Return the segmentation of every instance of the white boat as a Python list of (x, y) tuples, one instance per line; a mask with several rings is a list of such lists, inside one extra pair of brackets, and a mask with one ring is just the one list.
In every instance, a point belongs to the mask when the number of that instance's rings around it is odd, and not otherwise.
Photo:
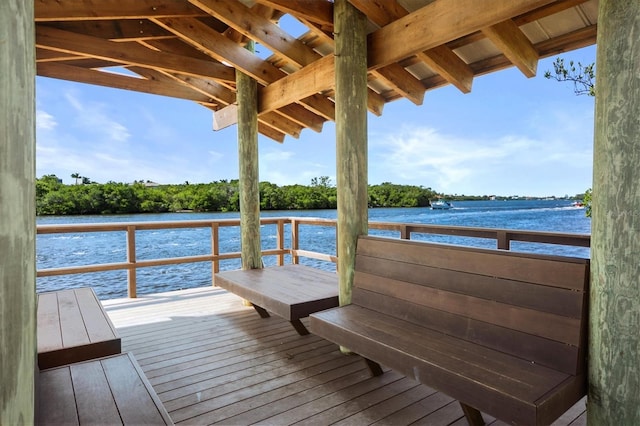
[(431, 209), (444, 210), (452, 208), (454, 206), (448, 201), (442, 200), (438, 200), (436, 201), (432, 201), (430, 202), (431, 206)]

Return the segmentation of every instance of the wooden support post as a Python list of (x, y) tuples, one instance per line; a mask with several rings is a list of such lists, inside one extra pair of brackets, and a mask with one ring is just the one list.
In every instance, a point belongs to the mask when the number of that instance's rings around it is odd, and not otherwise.
[(367, 155), (367, 68), (366, 17), (346, 0), (336, 0), (334, 4), (335, 44), (335, 78), (336, 122), (337, 223), (339, 298), (341, 306), (350, 303), (354, 272), (357, 237), (368, 232)]
[(127, 272), (128, 280), (128, 298), (137, 298), (137, 274), (136, 261), (137, 257), (136, 252), (136, 227), (131, 225), (127, 227), (127, 256), (128, 268)]
[(34, 373), (37, 369), (36, 362), (35, 228), (35, 71), (34, 2), (21, 0), (1, 0), (0, 5), (0, 94), (0, 225), (0, 425), (34, 424)]
[(595, 127), (591, 254), (592, 260), (590, 318), (588, 423), (595, 425), (623, 425), (640, 424), (640, 405), (637, 400), (640, 393), (640, 369), (638, 365), (640, 345), (640, 237), (640, 167), (640, 74), (638, 70), (640, 62), (640, 3), (636, 0), (599, 0)]
[(242, 269), (256, 269), (262, 267), (260, 228), (259, 172), (258, 159), (257, 84), (255, 80), (240, 71), (236, 71), (237, 96), (238, 108), (238, 139), (239, 161), (239, 180), (240, 202)]

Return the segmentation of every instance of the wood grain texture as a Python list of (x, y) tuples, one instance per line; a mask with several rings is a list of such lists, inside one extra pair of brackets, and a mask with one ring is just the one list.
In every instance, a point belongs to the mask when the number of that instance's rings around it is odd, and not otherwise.
[[(588, 290), (589, 260), (524, 254), (376, 237), (362, 236), (358, 242), (352, 304), (310, 315), (310, 324), (313, 332), (371, 360), (389, 367), (448, 394), (461, 402), (509, 422), (543, 424), (551, 422), (585, 394), (586, 294)], [(471, 410), (467, 417), (470, 422), (478, 421), (477, 413)]]
[(94, 360), (81, 362), (40, 371), (38, 425), (85, 424), (136, 424), (162, 424), (173, 425), (172, 420), (131, 353), (124, 353)]
[[(261, 319), (251, 307), (244, 306), (239, 297), (218, 288), (204, 287), (144, 296), (137, 299), (118, 299), (105, 302), (106, 308), (123, 338), (123, 349), (132, 351), (174, 421), (189, 424), (319, 424), (361, 425), (368, 424), (403, 426), (412, 424), (438, 426), (466, 424), (459, 404), (450, 397), (387, 368), (382, 376), (373, 378), (359, 356), (342, 356), (336, 345), (313, 335), (301, 338), (287, 321), (274, 316), (270, 319)], [(568, 411), (554, 426), (567, 426), (584, 412), (584, 399), (575, 408)], [(488, 424), (495, 420), (492, 416), (482, 413)], [(308, 318), (301, 320), (308, 326)]]
[(121, 353), (121, 339), (106, 312), (92, 289), (88, 287), (38, 294), (39, 305), (37, 322), (38, 328), (38, 364), (41, 369), (50, 368), (61, 365)]
[(289, 321), (299, 319), (307, 316), (311, 313), (338, 305), (338, 279), (337, 274), (302, 265), (285, 265), (285, 266), (266, 268), (262, 269), (227, 271), (216, 274), (216, 285), (221, 287)]

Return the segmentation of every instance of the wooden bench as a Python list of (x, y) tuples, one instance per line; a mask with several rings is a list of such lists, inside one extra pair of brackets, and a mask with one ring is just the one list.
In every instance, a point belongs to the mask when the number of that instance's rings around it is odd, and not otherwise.
[(471, 248), (371, 237), (360, 237), (357, 246), (352, 304), (310, 315), (310, 328), (312, 332), (345, 347), (365, 357), (374, 375), (381, 374), (381, 364), (453, 397), (461, 403), (470, 424), (482, 423), (481, 411), (509, 423), (518, 424), (549, 424), (586, 394), (586, 374), (589, 261), (584, 259), (517, 253), (498, 250)]
[(40, 371), (38, 381), (38, 404), (36, 412), (36, 425), (124, 424), (135, 425), (172, 425), (173, 423), (157, 395), (151, 386), (132, 354), (125, 353), (108, 357), (77, 363)]
[(305, 335), (309, 333), (300, 318), (308, 317), (311, 313), (338, 306), (338, 276), (334, 273), (302, 265), (296, 264), (259, 269), (227, 271), (215, 274), (215, 284), (249, 301), (261, 317), (267, 318), (270, 312), (289, 321), (300, 335)]
[(38, 364), (40, 369), (44, 369), (80, 361), (121, 353), (121, 339), (92, 288), (73, 289), (42, 293), (38, 294), (37, 321), (37, 330)]

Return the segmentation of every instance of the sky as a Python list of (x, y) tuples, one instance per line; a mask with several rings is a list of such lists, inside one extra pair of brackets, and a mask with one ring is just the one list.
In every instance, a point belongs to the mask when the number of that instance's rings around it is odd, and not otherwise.
[[(544, 72), (553, 69), (553, 57), (539, 60), (537, 76), (529, 79), (513, 68), (474, 78), (471, 94), (463, 94), (452, 86), (426, 91), (422, 106), (403, 99), (386, 104), (381, 118), (368, 113), (368, 165), (369, 184), (388, 182), (429, 187), (440, 193), (464, 195), (574, 196), (592, 186), (594, 98), (574, 95), (572, 84), (545, 79)], [(147, 180), (163, 184), (202, 183), (238, 178), (237, 125), (217, 132), (212, 130), (212, 112), (194, 102), (40, 77), (36, 78), (36, 176), (55, 174), (67, 184), (75, 183), (70, 174), (77, 173), (99, 183)], [(283, 145), (263, 136), (259, 137), (259, 181), (269, 181), (280, 186), (294, 184), (309, 185), (313, 177), (328, 176), (336, 183), (335, 124), (327, 121), (320, 134), (305, 128), (298, 139), (287, 136)], [(566, 59), (587, 64), (595, 61), (595, 45), (561, 55)]]

